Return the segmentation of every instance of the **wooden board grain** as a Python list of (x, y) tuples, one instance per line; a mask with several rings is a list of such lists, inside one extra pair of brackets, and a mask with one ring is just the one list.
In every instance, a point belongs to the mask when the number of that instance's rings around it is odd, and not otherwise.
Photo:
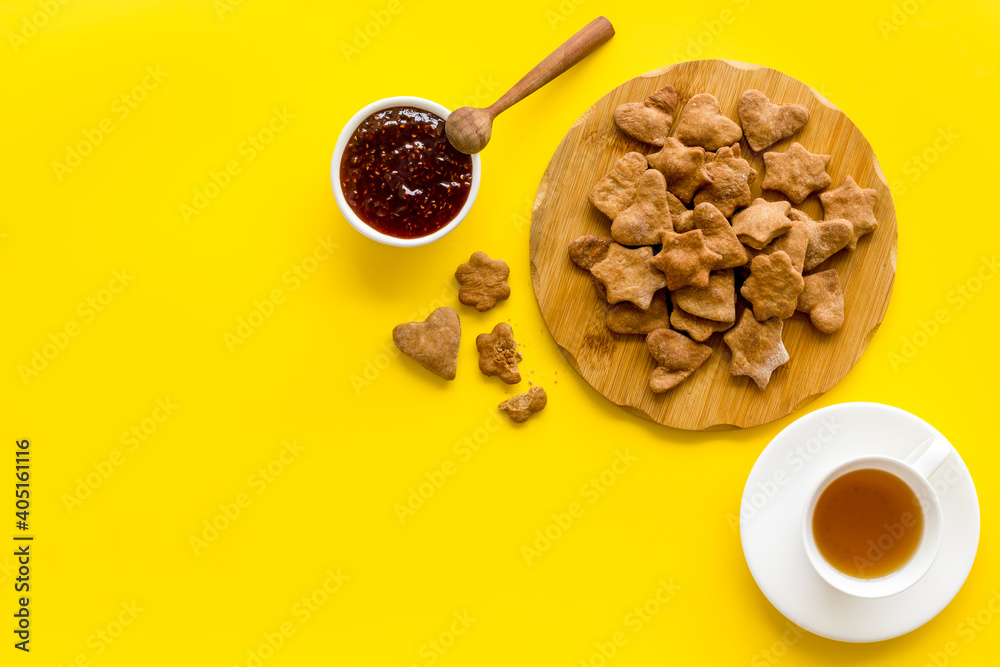
[[(810, 87), (774, 69), (730, 61), (706, 60), (680, 63), (634, 78), (604, 96), (575, 122), (556, 150), (542, 178), (534, 204), (530, 234), (531, 279), (543, 318), (561, 351), (581, 376), (604, 396), (630, 412), (664, 425), (691, 430), (719, 430), (751, 427), (779, 419), (815, 399), (839, 382), (859, 359), (886, 312), (895, 276), (897, 237), (896, 219), (891, 194), (871, 146), (848, 117)], [(692, 376), (671, 391), (657, 395), (648, 390), (648, 377), (655, 365), (642, 336), (615, 335), (603, 325), (608, 305), (598, 298), (587, 273), (575, 267), (567, 256), (568, 242), (583, 234), (609, 235), (610, 221), (587, 201), (588, 192), (622, 155), (633, 150), (647, 154), (656, 150), (619, 132), (612, 122), (613, 110), (621, 103), (641, 100), (668, 83), (677, 88), (679, 119), (685, 102), (696, 93), (709, 92), (718, 97), (724, 114), (736, 120), (738, 98), (744, 90), (756, 87), (777, 103), (802, 103), (810, 109), (810, 120), (802, 131), (769, 149), (782, 151), (797, 140), (813, 153), (832, 155), (828, 170), (835, 188), (846, 175), (852, 175), (861, 187), (877, 189), (878, 231), (861, 239), (855, 251), (838, 253), (815, 270), (838, 269), (845, 296), (844, 328), (831, 336), (817, 332), (801, 312), (785, 322), (783, 339), (791, 360), (775, 371), (767, 388), (761, 391), (749, 378), (730, 376), (730, 352), (719, 333), (708, 339), (714, 354)], [(781, 200), (781, 194), (760, 189), (764, 171), (762, 159), (742, 141), (743, 155), (760, 174), (752, 185), (753, 196)], [(797, 207), (818, 220), (824, 213), (815, 194)]]

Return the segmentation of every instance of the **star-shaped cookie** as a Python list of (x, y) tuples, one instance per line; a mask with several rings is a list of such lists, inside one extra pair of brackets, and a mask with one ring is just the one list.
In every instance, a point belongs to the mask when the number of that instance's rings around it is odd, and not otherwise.
[(733, 376), (749, 376), (762, 390), (766, 387), (774, 370), (788, 361), (789, 357), (781, 339), (783, 324), (781, 319), (775, 318), (760, 323), (747, 308), (743, 313), (738, 325), (724, 335), (723, 339), (731, 351), (732, 357), (730, 371)]
[(672, 291), (688, 285), (699, 287), (708, 287), (711, 269), (722, 259), (721, 255), (712, 251), (707, 247), (703, 233), (699, 230), (693, 230), (682, 234), (669, 232), (662, 235), (662, 250), (651, 260), (651, 264), (665, 275), (667, 288)]
[(788, 216), (791, 206), (788, 201), (782, 200), (770, 202), (758, 197), (750, 206), (736, 214), (732, 220), (733, 229), (740, 241), (751, 248), (762, 249), (778, 236), (788, 231), (792, 225), (792, 221)]
[(671, 216), (668, 205), (666, 185), (664, 177), (660, 172), (654, 169), (649, 169), (643, 173), (638, 182), (635, 201), (615, 218), (611, 226), (611, 234), (615, 241), (623, 245), (632, 246), (653, 245), (659, 243), (661, 232), (672, 231)]
[(794, 266), (788, 254), (782, 250), (769, 255), (760, 255), (754, 258), (750, 266), (751, 273), (741, 288), (741, 294), (752, 304), (754, 317), (762, 322), (774, 317), (785, 319), (791, 317), (795, 311), (798, 298), (803, 289), (804, 279)]
[(608, 302), (615, 303), (628, 300), (643, 309), (648, 309), (655, 292), (668, 285), (665, 276), (652, 265), (653, 251), (649, 245), (634, 249), (629, 249), (617, 244), (612, 244), (605, 258), (591, 267), (591, 273), (606, 287)]
[(666, 139), (660, 151), (646, 156), (651, 167), (661, 172), (665, 177), (668, 191), (684, 202), (689, 203), (698, 189), (710, 183), (712, 179), (705, 168), (706, 158), (705, 150), (700, 147), (687, 147), (674, 137)]
[(854, 234), (853, 240), (848, 246), (852, 251), (855, 247), (858, 239), (862, 236), (876, 230), (878, 226), (878, 221), (874, 214), (874, 208), (877, 196), (876, 190), (860, 188), (853, 178), (849, 174), (838, 188), (820, 194), (820, 200), (823, 206), (825, 220), (844, 219), (852, 223)]
[(712, 179), (711, 183), (698, 191), (693, 200), (696, 205), (705, 202), (712, 203), (729, 219), (735, 210), (751, 203), (751, 194), (750, 185), (756, 178), (758, 174), (741, 155), (739, 143), (720, 148), (706, 165), (706, 169)]
[(769, 190), (776, 190), (784, 194), (795, 204), (799, 204), (813, 192), (830, 186), (831, 179), (825, 170), (831, 158), (830, 155), (813, 154), (798, 142), (794, 142), (789, 149), (783, 152), (771, 151), (764, 153), (765, 175), (761, 188)]

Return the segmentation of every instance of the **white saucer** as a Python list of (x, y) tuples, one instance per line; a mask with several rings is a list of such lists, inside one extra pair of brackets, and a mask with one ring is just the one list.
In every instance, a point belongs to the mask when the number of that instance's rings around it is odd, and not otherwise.
[(814, 634), (846, 642), (872, 642), (893, 638), (916, 629), (937, 615), (956, 595), (967, 578), (976, 555), (980, 532), (980, 510), (973, 481), (960, 455), (955, 450), (930, 479), (941, 500), (944, 519), (944, 538), (940, 553), (926, 575), (908, 590), (880, 600), (855, 598), (833, 588), (820, 577), (807, 560), (801, 533), (802, 512), (812, 490), (830, 470), (846, 460), (865, 455), (883, 455), (902, 458), (937, 431), (918, 417), (894, 407), (872, 403), (844, 403), (817, 410), (790, 424), (769, 443), (757, 460), (749, 476), (740, 507), (740, 533), (745, 557), (754, 579), (768, 600), (790, 620)]

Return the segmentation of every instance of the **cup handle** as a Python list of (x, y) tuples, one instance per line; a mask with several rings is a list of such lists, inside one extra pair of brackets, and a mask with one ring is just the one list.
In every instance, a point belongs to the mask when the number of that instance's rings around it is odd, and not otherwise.
[(946, 439), (938, 434), (927, 439), (903, 460), (910, 465), (922, 476), (926, 479), (930, 477), (944, 462), (953, 450), (952, 446)]

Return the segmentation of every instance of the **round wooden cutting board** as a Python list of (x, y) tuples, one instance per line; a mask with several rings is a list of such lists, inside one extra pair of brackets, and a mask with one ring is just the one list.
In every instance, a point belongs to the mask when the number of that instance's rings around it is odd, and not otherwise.
[[(707, 60), (679, 63), (635, 78), (606, 94), (575, 122), (556, 150), (542, 178), (534, 204), (530, 236), (531, 281), (544, 319), (561, 351), (581, 376), (604, 396), (630, 412), (667, 426), (692, 430), (719, 430), (751, 427), (777, 420), (815, 399), (839, 382), (859, 359), (886, 312), (895, 276), (897, 237), (896, 218), (890, 190), (870, 145), (849, 118), (810, 87), (780, 72), (768, 68), (731, 61)], [(860, 240), (854, 252), (841, 251), (814, 270), (837, 269), (845, 297), (845, 321), (841, 330), (829, 336), (814, 329), (806, 315), (799, 313), (784, 323), (783, 340), (791, 360), (774, 372), (766, 389), (761, 390), (748, 378), (730, 376), (730, 352), (719, 333), (708, 339), (714, 354), (693, 375), (667, 393), (655, 394), (648, 389), (648, 378), (655, 365), (642, 336), (613, 334), (603, 324), (609, 305), (598, 298), (587, 272), (574, 267), (566, 250), (573, 238), (587, 234), (609, 236), (610, 221), (587, 201), (590, 190), (627, 151), (647, 153), (657, 150), (622, 133), (613, 124), (613, 112), (620, 103), (638, 102), (669, 83), (676, 88), (679, 100), (674, 124), (683, 112), (683, 104), (695, 94), (707, 92), (717, 96), (724, 114), (737, 121), (737, 102), (743, 91), (754, 87), (777, 103), (802, 103), (810, 109), (810, 119), (802, 131), (768, 149), (784, 151), (796, 140), (813, 153), (832, 155), (827, 170), (836, 188), (848, 174), (863, 188), (874, 188), (878, 195), (875, 212), (880, 228)], [(784, 198), (777, 192), (760, 192), (764, 169), (762, 157), (751, 152), (744, 139), (742, 153), (759, 175), (751, 186), (753, 196), (773, 201)], [(823, 219), (823, 210), (815, 193), (797, 207), (815, 219)]]

